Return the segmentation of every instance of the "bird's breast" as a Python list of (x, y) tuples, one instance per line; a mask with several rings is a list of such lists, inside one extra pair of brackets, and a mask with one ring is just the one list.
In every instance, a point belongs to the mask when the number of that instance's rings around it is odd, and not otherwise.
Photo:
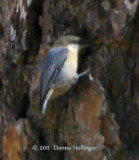
[(56, 94), (56, 96), (63, 94), (70, 88), (72, 84), (73, 84), (77, 81), (78, 77), (77, 70), (78, 61), (77, 52), (71, 51), (69, 51), (69, 53), (65, 62), (59, 74), (56, 79), (54, 84), (55, 92), (54, 94)]

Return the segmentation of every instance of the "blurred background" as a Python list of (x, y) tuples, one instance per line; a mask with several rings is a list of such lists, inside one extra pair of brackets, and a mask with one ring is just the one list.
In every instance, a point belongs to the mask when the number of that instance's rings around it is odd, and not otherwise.
[[(0, 160), (139, 160), (139, 55), (139, 0), (55, 0), (1, 0), (0, 3)], [(79, 69), (79, 73), (91, 65), (91, 73), (95, 80), (91, 82), (87, 76), (83, 78), (64, 95), (51, 102), (44, 117), (40, 117), (39, 98), (38, 86), (40, 74), (40, 69), (44, 59), (54, 41), (61, 36), (70, 34), (79, 36), (87, 40), (91, 45), (91, 49), (84, 50), (84, 56), (80, 57)], [(97, 149), (90, 152), (82, 149), (78, 151), (72, 150), (53, 150), (54, 144), (63, 147), (69, 147), (75, 145), (79, 146), (83, 145), (89, 147), (97, 147)], [(49, 150), (45, 148), (41, 151), (39, 146), (49, 146)], [(31, 147), (35, 145), (37, 149)]]

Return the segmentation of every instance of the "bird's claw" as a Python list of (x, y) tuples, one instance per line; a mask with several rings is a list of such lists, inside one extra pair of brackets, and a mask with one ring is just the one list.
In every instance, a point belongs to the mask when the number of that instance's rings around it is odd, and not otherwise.
[(89, 75), (89, 80), (91, 81), (95, 80), (94, 79), (91, 74), (90, 72)]
[(90, 69), (88, 68), (87, 70), (79, 74), (79, 78), (83, 77), (89, 74), (87, 73), (90, 73)]

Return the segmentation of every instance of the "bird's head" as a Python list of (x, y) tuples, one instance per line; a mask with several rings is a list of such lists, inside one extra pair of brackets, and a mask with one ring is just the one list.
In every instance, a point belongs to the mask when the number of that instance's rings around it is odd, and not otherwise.
[(81, 49), (89, 46), (88, 42), (84, 39), (80, 37), (72, 35), (66, 35), (64, 36), (63, 36), (56, 40), (53, 46), (54, 47), (68, 47), (69, 48), (70, 47), (76, 49)]

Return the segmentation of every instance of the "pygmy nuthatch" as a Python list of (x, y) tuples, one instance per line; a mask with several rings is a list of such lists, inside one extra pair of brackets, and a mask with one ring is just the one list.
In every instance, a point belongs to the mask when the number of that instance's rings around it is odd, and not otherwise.
[(42, 108), (42, 114), (44, 114), (46, 110), (49, 99), (53, 99), (60, 95), (64, 94), (72, 85), (73, 84), (75, 84), (80, 77), (86, 75), (89, 71), (89, 69), (84, 72), (79, 74), (77, 73), (78, 61), (78, 57), (79, 49), (85, 46), (79, 43), (81, 42), (82, 44), (81, 38), (76, 36), (70, 35), (66, 35), (68, 36), (63, 36), (56, 40), (53, 46), (47, 55), (43, 65), (42, 68), (41, 76), (40, 81), (40, 104)]

